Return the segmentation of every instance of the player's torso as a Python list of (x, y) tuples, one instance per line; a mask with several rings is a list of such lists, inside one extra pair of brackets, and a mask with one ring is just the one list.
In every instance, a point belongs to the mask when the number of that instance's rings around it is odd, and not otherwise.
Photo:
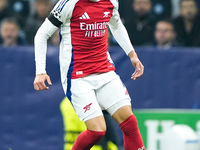
[(75, 5), (72, 12), (72, 15), (70, 19), (70, 30), (71, 42), (73, 50), (73, 65), (72, 78), (76, 78), (97, 72), (104, 72), (114, 70), (114, 66), (111, 66), (107, 55), (108, 48), (107, 29), (110, 19), (112, 16), (114, 6), (112, 4), (109, 0), (100, 0), (99, 2), (95, 2), (88, 0), (79, 0)]
[(95, 38), (98, 37), (102, 37), (104, 36), (106, 32), (105, 32), (109, 23), (110, 19), (112, 16), (114, 6), (112, 4), (109, 0), (100, 0), (99, 2), (95, 2), (88, 0), (79, 0), (76, 4), (73, 11), (71, 19), (71, 33), (76, 35), (77, 37), (81, 38), (85, 38), (85, 40), (97, 39)]

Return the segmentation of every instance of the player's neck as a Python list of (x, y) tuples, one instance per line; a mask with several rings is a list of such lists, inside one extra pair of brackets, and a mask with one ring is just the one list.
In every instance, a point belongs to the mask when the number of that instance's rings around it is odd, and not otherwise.
[(89, 1), (95, 2), (99, 2), (101, 0), (91, 0)]

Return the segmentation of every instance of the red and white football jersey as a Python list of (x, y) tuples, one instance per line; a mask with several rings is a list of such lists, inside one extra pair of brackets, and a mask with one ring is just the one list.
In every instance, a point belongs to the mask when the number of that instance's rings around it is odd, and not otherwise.
[(107, 72), (115, 70), (115, 67), (112, 61), (108, 52), (108, 44), (107, 31), (108, 25), (117, 26), (120, 19), (118, 11), (118, 0), (60, 0), (56, 5), (47, 19), (54, 25), (61, 28), (60, 32), (61, 36), (60, 51), (60, 58), (61, 78), (64, 91), (68, 93), (71, 85), (71, 79), (75, 79), (91, 74), (103, 72)]
[(61, 74), (62, 78), (74, 79), (82, 77), (91, 74), (101, 72), (106, 72), (116, 70), (111, 59), (108, 52), (108, 47), (107, 28), (109, 24), (111, 19), (117, 22), (119, 18), (118, 8), (118, 4), (117, 0), (101, 0), (97, 1), (85, 0), (60, 0), (56, 5), (48, 18), (55, 26), (60, 27), (61, 25), (61, 31), (60, 56)]

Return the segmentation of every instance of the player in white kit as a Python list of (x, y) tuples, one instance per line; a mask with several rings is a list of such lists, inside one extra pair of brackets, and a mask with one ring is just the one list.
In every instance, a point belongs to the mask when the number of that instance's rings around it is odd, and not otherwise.
[(61, 38), (60, 49), (60, 63), (61, 79), (64, 91), (66, 95), (71, 102), (79, 118), (85, 122), (87, 129), (78, 136), (73, 146), (72, 150), (88, 150), (100, 140), (104, 135), (106, 130), (106, 126), (102, 111), (105, 110), (116, 120), (123, 132), (124, 136), (124, 144), (125, 150), (145, 150), (143, 142), (138, 128), (137, 121), (132, 112), (130, 97), (125, 87), (118, 76), (115, 72), (115, 67), (108, 52), (107, 28), (109, 26), (112, 33), (117, 41), (129, 57), (132, 63), (135, 68), (135, 72), (132, 74), (131, 78), (135, 80), (143, 74), (144, 68), (130, 42), (127, 32), (120, 19), (118, 11), (118, 0), (60, 0), (56, 5), (48, 17), (39, 29), (35, 37), (35, 49), (36, 71), (36, 76), (34, 82), (34, 88), (37, 90), (46, 90), (49, 88), (45, 85), (45, 81), (52, 85), (50, 78), (46, 72), (46, 62), (47, 40), (59, 27), (60, 29)]

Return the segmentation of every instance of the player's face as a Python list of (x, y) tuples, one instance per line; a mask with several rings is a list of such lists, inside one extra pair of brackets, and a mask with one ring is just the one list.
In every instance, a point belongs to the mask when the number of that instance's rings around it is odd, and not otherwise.
[(189, 20), (193, 20), (197, 14), (198, 12), (197, 6), (196, 5), (194, 1), (183, 1), (181, 5), (181, 14), (185, 19)]
[(142, 16), (150, 12), (151, 10), (151, 4), (150, 0), (134, 0), (133, 7), (134, 11), (140, 16)]
[(161, 22), (157, 23), (156, 27), (155, 36), (156, 42), (159, 44), (167, 44), (169, 42), (173, 41), (175, 37), (175, 35), (174, 30), (172, 25), (166, 22)]
[(16, 42), (18, 35), (18, 29), (17, 25), (13, 23), (10, 23), (6, 22), (8, 23), (3, 23), (1, 29), (1, 34), (2, 38), (5, 43), (9, 43), (11, 44)]

